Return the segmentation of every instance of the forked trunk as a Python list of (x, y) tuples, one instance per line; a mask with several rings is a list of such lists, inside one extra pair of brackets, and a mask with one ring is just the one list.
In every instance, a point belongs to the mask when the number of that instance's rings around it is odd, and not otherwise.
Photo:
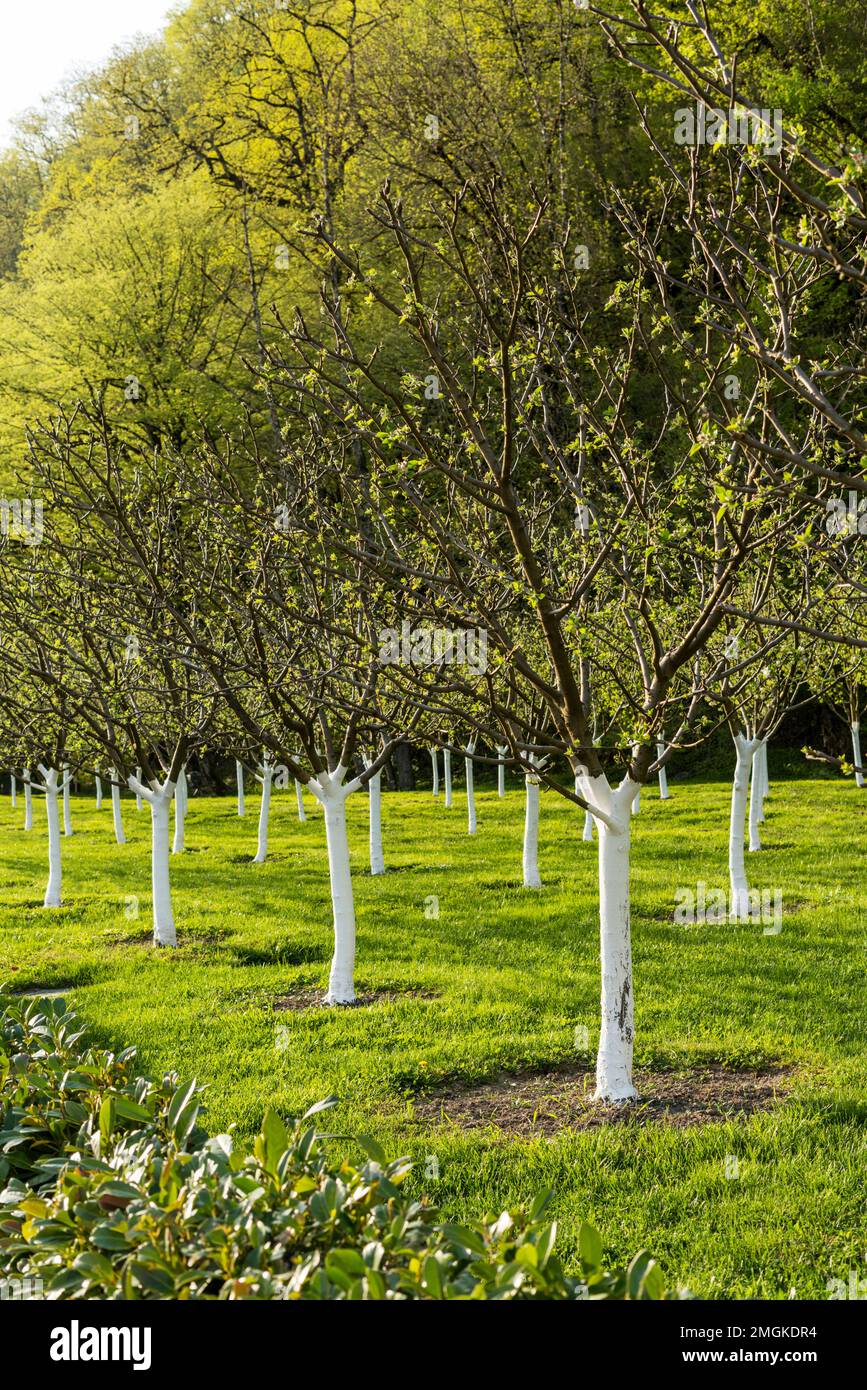
[(351, 1003), (355, 1000), (354, 977), (356, 927), (353, 890), (351, 876), (346, 817), (346, 799), (339, 788), (329, 795), (324, 799), (324, 808), (333, 916), (334, 948), (326, 1002), (333, 1004)]
[(155, 947), (176, 947), (177, 941), (170, 882), (170, 806), (173, 800), (177, 800), (176, 787), (169, 780), (146, 794), (151, 814), (152, 840), (152, 894), (153, 940)]

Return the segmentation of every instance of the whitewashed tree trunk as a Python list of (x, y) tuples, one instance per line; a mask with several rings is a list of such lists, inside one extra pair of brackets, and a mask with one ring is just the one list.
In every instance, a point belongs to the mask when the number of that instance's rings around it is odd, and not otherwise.
[(129, 785), (137, 796), (147, 801), (151, 814), (152, 844), (151, 850), (153, 939), (155, 945), (161, 947), (176, 947), (177, 941), (170, 882), (170, 808), (172, 801), (176, 799), (176, 785), (168, 778), (161, 784), (155, 781), (149, 789), (136, 777), (130, 779)]
[(269, 817), (272, 783), (274, 768), (267, 760), (261, 765), (259, 773), (256, 778), (262, 788), (258, 826), (258, 836), (257, 851), (252, 862), (259, 864), (264, 863), (267, 857), (268, 847), (268, 839)]
[(42, 777), (43, 789), (45, 794), (48, 832), (48, 849), (49, 875), (43, 904), (45, 908), (61, 907), (62, 883), (62, 869), (60, 823), (60, 789), (57, 770), (53, 768), (49, 769), (40, 764), (39, 770)]
[(465, 770), (468, 818), (468, 835), (475, 835), (477, 831), (477, 820), (474, 787), (474, 776), (473, 759), (468, 747), (465, 758)]
[(120, 787), (118, 781), (118, 774), (116, 768), (110, 768), (112, 811), (113, 817), (113, 826), (117, 845), (122, 845), (126, 843), (122, 817)]
[(63, 792), (63, 812), (64, 834), (67, 837), (72, 835), (73, 831), (71, 819), (70, 790), (71, 776), (68, 763), (62, 764)]
[(436, 748), (429, 749), (432, 767), (432, 794), (435, 799), (439, 794), (439, 773), (438, 752)]
[(452, 807), (452, 785), (451, 752), (449, 749), (443, 749), (444, 778), (444, 804), (447, 809)]
[(537, 889), (542, 887), (538, 864), (539, 818), (540, 806), (540, 783), (537, 775), (527, 772), (525, 776), (525, 816), (523, 850), (523, 888)]
[(597, 777), (581, 777), (582, 793), (590, 803), (605, 813), (607, 820), (597, 819), (598, 842), (601, 974), (602, 978), (600, 1034), (596, 1073), (597, 1080), (596, 1099), (609, 1102), (626, 1102), (638, 1097), (632, 1078), (634, 1035), (634, 1014), (630, 914), (630, 828), (631, 806), (639, 786), (627, 775), (614, 791), (603, 774)]
[(764, 820), (762, 806), (763, 794), (762, 753), (764, 743), (760, 739), (752, 756), (750, 779), (749, 823), (749, 852), (760, 852), (762, 848), (759, 825)]
[[(136, 794), (136, 810), (141, 812), (143, 804), (141, 793), (137, 791)], [(137, 785), (141, 787), (142, 769), (137, 766), (135, 774), (135, 780)]]
[[(853, 758), (855, 766), (859, 769), (863, 766), (862, 759), (860, 737), (860, 725), (859, 721), (853, 721), (851, 725), (851, 731), (853, 751)], [(856, 771), (856, 786), (862, 789), (865, 785), (865, 778), (862, 771)]]
[(729, 842), (729, 871), (731, 895), (731, 910), (740, 917), (749, 914), (749, 890), (745, 867), (744, 842), (748, 792), (753, 755), (757, 744), (757, 740), (738, 734), (734, 739), (736, 750), (736, 763), (732, 791)]
[(31, 773), (29, 768), (25, 768), (23, 774), (23, 781), (25, 801), (25, 812), (24, 831), (30, 831), (33, 827), (33, 807), (32, 792)]
[(174, 854), (185, 852), (185, 826), (187, 806), (187, 783), (185, 771), (183, 767), (179, 773), (174, 795), (174, 833), (171, 851)]
[(631, 813), (634, 815), (640, 813), (640, 785), (632, 803)]
[(330, 1004), (346, 1004), (355, 1001), (354, 976), (356, 925), (346, 819), (346, 798), (360, 785), (357, 778), (344, 785), (345, 768), (338, 766), (333, 773), (321, 772), (307, 785), (323, 806), (326, 830), (333, 917), (334, 947), (326, 1002)]
[(508, 748), (503, 746), (497, 746), (496, 751), (500, 761), (497, 768), (498, 782), (498, 796), (503, 799), (505, 795), (505, 765), (503, 761), (508, 752)]
[(13, 809), (17, 807), (17, 794), (16, 779), (14, 773), (10, 773), (10, 789), (11, 805)]
[(237, 797), (237, 814), (239, 818), (245, 817), (245, 802), (244, 769), (242, 763), (238, 760), (235, 761), (236, 773)]
[(101, 779), (98, 773), (95, 776), (95, 794), (96, 810), (98, 811), (102, 809), (103, 799), (103, 792)]
[[(665, 765), (659, 768), (658, 776), (660, 799), (663, 800), (669, 799), (669, 795), (667, 779), (667, 771)], [(666, 751), (664, 742), (659, 741), (656, 745), (657, 759), (663, 757)]]
[(381, 811), (381, 771), (379, 771), (368, 781), (369, 801), (369, 847), (370, 869), (371, 875), (381, 875), (385, 873), (383, 849)]
[(303, 799), (303, 788), (301, 782), (297, 779), (295, 779), (296, 800), (298, 817), (300, 823), (306, 823), (306, 814)]
[(591, 812), (586, 810), (582, 837), (584, 841), (592, 841), (593, 837), (594, 822), (594, 818)]

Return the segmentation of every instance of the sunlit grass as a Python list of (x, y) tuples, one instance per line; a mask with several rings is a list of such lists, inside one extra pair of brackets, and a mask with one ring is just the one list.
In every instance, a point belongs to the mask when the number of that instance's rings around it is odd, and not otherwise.
[[(594, 847), (580, 841), (581, 815), (553, 795), (542, 798), (541, 893), (520, 888), (522, 792), (515, 780), (503, 802), (489, 789), (479, 794), (479, 834), (470, 839), (460, 790), (451, 812), (425, 792), (384, 796), (385, 878), (366, 874), (366, 798), (349, 801), (358, 919), (358, 991), (391, 990), (398, 999), (354, 1010), (273, 1013), (273, 999), (294, 990), (325, 986), (330, 952), (330, 912), (322, 819), (311, 801), (306, 825), (297, 823), (293, 793), (274, 798), (269, 863), (254, 867), (257, 800), (240, 821), (231, 800), (191, 800), (186, 853), (171, 860), (180, 950), (156, 953), (149, 947), (149, 819), (125, 800), (126, 847), (113, 844), (110, 807), (97, 814), (90, 799), (73, 799), (74, 837), (63, 840), (65, 908), (42, 910), (45, 872), (44, 809), (37, 805), (34, 832), (23, 833), (23, 809), (0, 801), (0, 975), (19, 989), (65, 985), (100, 1040), (119, 1047), (136, 1043), (145, 1070), (173, 1069), (208, 1083), (208, 1126), (250, 1137), (268, 1104), (289, 1115), (332, 1091), (343, 1099), (334, 1123), (344, 1137), (363, 1130), (422, 1161), (415, 1183), (450, 1214), (479, 1214), (527, 1199), (542, 1185), (554, 1187), (563, 1251), (570, 1254), (583, 1216), (600, 1226), (613, 1260), (647, 1244), (673, 1280), (704, 1296), (824, 1296), (827, 1281), (864, 1268), (863, 1176), (865, 1157), (864, 888), (867, 881), (867, 793), (828, 778), (773, 781), (763, 853), (747, 857), (754, 885), (783, 890), (784, 925), (778, 937), (752, 925), (679, 927), (672, 921), (677, 886), (726, 886), (727, 783), (675, 782), (667, 805), (650, 789), (633, 824), (633, 908), (638, 1063), (681, 1066), (709, 1057), (740, 1065), (780, 1059), (800, 1068), (792, 1097), (775, 1110), (742, 1123), (691, 1129), (600, 1130), (526, 1142), (425, 1126), (412, 1116), (417, 1089), (574, 1058), (576, 1026), (585, 1025), (595, 1045), (599, 988)], [(739, 1180), (724, 1177), (727, 1154), (739, 1156)], [(438, 1179), (422, 1176), (429, 1155), (437, 1157)]]

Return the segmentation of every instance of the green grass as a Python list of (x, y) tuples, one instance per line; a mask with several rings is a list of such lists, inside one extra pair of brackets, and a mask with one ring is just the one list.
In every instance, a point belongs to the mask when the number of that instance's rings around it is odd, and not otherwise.
[[(426, 792), (383, 797), (387, 876), (373, 880), (366, 872), (366, 798), (352, 797), (350, 816), (358, 921), (357, 988), (431, 991), (362, 1009), (273, 1014), (273, 998), (294, 989), (325, 985), (331, 944), (323, 822), (311, 803), (307, 825), (298, 824), (291, 792), (274, 799), (270, 862), (254, 867), (256, 798), (241, 822), (230, 800), (191, 800), (186, 854), (171, 861), (180, 949), (156, 954), (149, 946), (149, 829), (147, 813), (123, 804), (129, 845), (113, 844), (110, 807), (97, 814), (90, 799), (73, 799), (74, 837), (63, 842), (66, 908), (42, 910), (45, 872), (44, 807), (37, 805), (34, 832), (22, 832), (23, 810), (0, 800), (0, 975), (16, 987), (64, 986), (100, 1041), (120, 1047), (135, 1042), (146, 1071), (174, 1069), (208, 1083), (208, 1126), (251, 1137), (269, 1104), (288, 1116), (331, 1092), (343, 1098), (335, 1124), (343, 1136), (371, 1132), (394, 1154), (408, 1152), (422, 1162), (414, 1181), (449, 1215), (480, 1214), (524, 1201), (543, 1185), (555, 1188), (561, 1250), (570, 1259), (582, 1217), (601, 1229), (611, 1261), (649, 1246), (671, 1280), (704, 1297), (825, 1297), (828, 1279), (864, 1271), (865, 1225), (862, 1188), (865, 1159), (864, 888), (867, 883), (867, 794), (828, 778), (773, 781), (763, 853), (747, 857), (755, 887), (782, 887), (786, 915), (779, 937), (751, 925), (679, 927), (671, 922), (676, 885), (725, 885), (729, 786), (722, 781), (675, 783), (667, 805), (650, 789), (634, 824), (633, 909), (638, 1064), (685, 1066), (712, 1057), (736, 1066), (780, 1058), (799, 1067), (795, 1090), (781, 1107), (747, 1121), (692, 1129), (617, 1127), (530, 1141), (423, 1125), (413, 1114), (413, 1096), (439, 1082), (547, 1064), (574, 1056), (575, 1025), (586, 1024), (595, 1044), (599, 987), (594, 846), (581, 843), (581, 815), (553, 795), (542, 798), (541, 893), (520, 889), (522, 794), (515, 782), (502, 802), (488, 789), (479, 794), (479, 834), (469, 839), (460, 790), (449, 813)], [(725, 1178), (725, 1155), (740, 1158), (740, 1180)], [(438, 1158), (439, 1178), (423, 1176), (429, 1155)], [(439, 899), (439, 919), (424, 915), (432, 895)]]

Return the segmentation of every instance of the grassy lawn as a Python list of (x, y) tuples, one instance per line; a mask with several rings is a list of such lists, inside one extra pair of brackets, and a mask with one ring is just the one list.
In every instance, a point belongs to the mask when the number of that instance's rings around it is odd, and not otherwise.
[[(523, 795), (515, 781), (502, 802), (491, 789), (479, 792), (479, 835), (469, 839), (460, 788), (451, 811), (425, 793), (383, 796), (386, 877), (366, 874), (366, 797), (349, 800), (358, 920), (357, 990), (417, 991), (361, 1009), (274, 1013), (273, 1000), (291, 991), (325, 985), (330, 954), (330, 911), (322, 817), (310, 801), (306, 825), (297, 823), (294, 791), (275, 795), (269, 863), (253, 867), (258, 799), (251, 795), (243, 822), (231, 800), (190, 800), (186, 853), (171, 861), (180, 950), (156, 954), (150, 947), (149, 817), (125, 799), (126, 847), (113, 844), (109, 803), (97, 814), (90, 799), (73, 799), (74, 838), (64, 841), (64, 909), (42, 911), (45, 871), (44, 807), (36, 805), (34, 832), (23, 833), (23, 806), (0, 800), (0, 976), (20, 988), (64, 985), (100, 1041), (119, 1047), (135, 1043), (146, 1071), (175, 1069), (209, 1084), (208, 1126), (250, 1137), (269, 1104), (288, 1116), (331, 1092), (343, 1099), (333, 1124), (346, 1136), (363, 1130), (422, 1161), (413, 1182), (450, 1215), (479, 1214), (528, 1199), (542, 1185), (555, 1188), (561, 1248), (568, 1259), (583, 1217), (598, 1225), (612, 1261), (649, 1246), (670, 1278), (703, 1297), (825, 1297), (827, 1280), (865, 1269), (864, 1166), (867, 1159), (864, 959), (867, 870), (867, 794), (830, 778), (775, 780), (773, 760), (764, 853), (747, 856), (754, 886), (783, 889), (784, 924), (777, 937), (752, 924), (684, 927), (672, 923), (677, 885), (726, 887), (727, 782), (675, 782), (667, 805), (648, 790), (633, 826), (633, 910), (638, 1064), (680, 1068), (714, 1058), (735, 1066), (782, 1060), (799, 1068), (792, 1092), (777, 1108), (743, 1121), (692, 1128), (620, 1126), (528, 1140), (419, 1122), (413, 1098), (439, 1084), (543, 1066), (575, 1057), (575, 1028), (585, 1024), (595, 1047), (599, 988), (594, 847), (581, 842), (581, 815), (551, 794), (542, 798), (541, 893), (520, 888)], [(738, 1156), (740, 1177), (726, 1179), (726, 1155)]]

